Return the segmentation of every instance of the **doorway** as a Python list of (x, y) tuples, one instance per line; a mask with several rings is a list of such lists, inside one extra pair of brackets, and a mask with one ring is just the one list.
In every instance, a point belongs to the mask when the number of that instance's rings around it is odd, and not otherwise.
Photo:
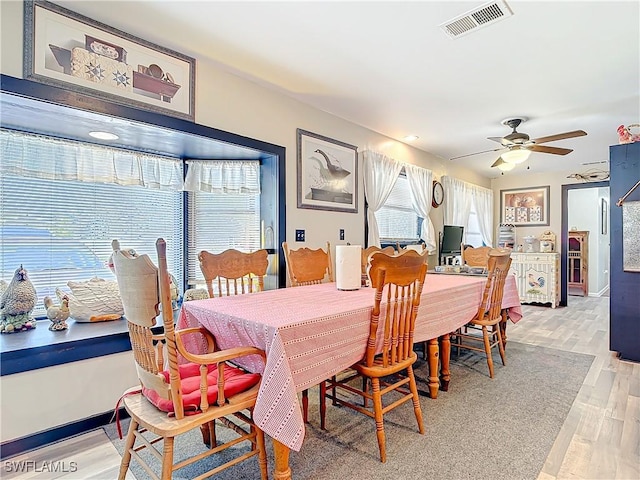
[(562, 185), (561, 257), (561, 293), (560, 306), (567, 306), (569, 297), (569, 277), (568, 273), (569, 263), (569, 230), (589, 231), (589, 241), (588, 280), (591, 286), (589, 290), (601, 295), (608, 291), (609, 277), (609, 260), (610, 256), (609, 245), (608, 210), (610, 205), (609, 196), (609, 181)]

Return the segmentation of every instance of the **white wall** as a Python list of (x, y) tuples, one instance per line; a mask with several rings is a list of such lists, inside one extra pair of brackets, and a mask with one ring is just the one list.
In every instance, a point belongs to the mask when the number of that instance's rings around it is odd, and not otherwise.
[(601, 233), (601, 198), (609, 202), (608, 188), (573, 189), (568, 192), (568, 223), (569, 229), (575, 229), (581, 231), (589, 231), (588, 279), (589, 295), (598, 296), (607, 288), (609, 281), (609, 242), (608, 227), (606, 236)]
[[(293, 239), (295, 229), (305, 229), (307, 242), (295, 246), (322, 247), (328, 239), (333, 245), (340, 243), (364, 244), (364, 193), (360, 174), (358, 190), (358, 214), (327, 212), (297, 208), (296, 177), (296, 129), (300, 128), (358, 146), (358, 152), (368, 149), (379, 151), (398, 160), (432, 169), (435, 179), (448, 175), (488, 188), (490, 180), (424, 152), (301, 103), (291, 98), (225, 71), (213, 64), (197, 59), (196, 98), (196, 122), (205, 125), (286, 147), (286, 195), (287, 239)], [(99, 360), (102, 368), (95, 370), (91, 368), (96, 359), (22, 374), (2, 377), (2, 441), (110, 410), (123, 390), (123, 384), (130, 386), (136, 382), (119, 374), (120, 356), (110, 356)], [(22, 78), (23, 32), (23, 2), (1, 1), (0, 6), (0, 64), (2, 74)], [(25, 410), (25, 401), (33, 402), (43, 392), (60, 391), (61, 395), (57, 402), (37, 402), (37, 409), (30, 404)], [(99, 379), (100, 388), (87, 388), (80, 393), (79, 380), (95, 375), (99, 370), (106, 371)], [(438, 232), (443, 227), (442, 208), (432, 210), (431, 218)], [(345, 241), (339, 242), (339, 229), (345, 229)], [(115, 8), (112, 2), (103, 2), (104, 8)]]

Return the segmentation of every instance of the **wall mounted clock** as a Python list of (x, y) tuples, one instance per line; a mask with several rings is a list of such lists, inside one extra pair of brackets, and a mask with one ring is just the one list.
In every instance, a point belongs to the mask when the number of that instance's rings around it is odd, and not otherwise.
[(444, 199), (444, 192), (442, 184), (438, 181), (433, 180), (433, 184), (432, 201), (432, 206), (435, 208), (439, 207), (442, 203)]

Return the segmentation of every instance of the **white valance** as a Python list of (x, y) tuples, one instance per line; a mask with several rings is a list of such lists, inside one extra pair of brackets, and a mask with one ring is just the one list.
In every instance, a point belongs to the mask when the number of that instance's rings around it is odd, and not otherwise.
[(260, 162), (247, 160), (210, 160), (188, 160), (187, 173), (184, 184), (184, 189), (188, 191), (200, 191), (218, 193), (233, 193), (260, 194)]
[(152, 189), (183, 190), (182, 160), (178, 159), (98, 145), (71, 141), (21, 132), (8, 131), (3, 129), (0, 133), (0, 170), (3, 174), (10, 173), (26, 177), (53, 180), (62, 180), (95, 183), (108, 183), (128, 186), (137, 185)]

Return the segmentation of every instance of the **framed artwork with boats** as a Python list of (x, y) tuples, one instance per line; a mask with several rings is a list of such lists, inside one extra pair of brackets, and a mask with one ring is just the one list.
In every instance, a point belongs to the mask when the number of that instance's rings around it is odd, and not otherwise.
[(136, 37), (49, 2), (37, 0), (24, 2), (24, 78), (62, 88), (128, 106), (157, 112), (193, 121), (195, 117), (195, 59)]
[(297, 129), (297, 182), (298, 208), (304, 208), (354, 213), (358, 212), (358, 162), (357, 147), (352, 145), (301, 129)]

